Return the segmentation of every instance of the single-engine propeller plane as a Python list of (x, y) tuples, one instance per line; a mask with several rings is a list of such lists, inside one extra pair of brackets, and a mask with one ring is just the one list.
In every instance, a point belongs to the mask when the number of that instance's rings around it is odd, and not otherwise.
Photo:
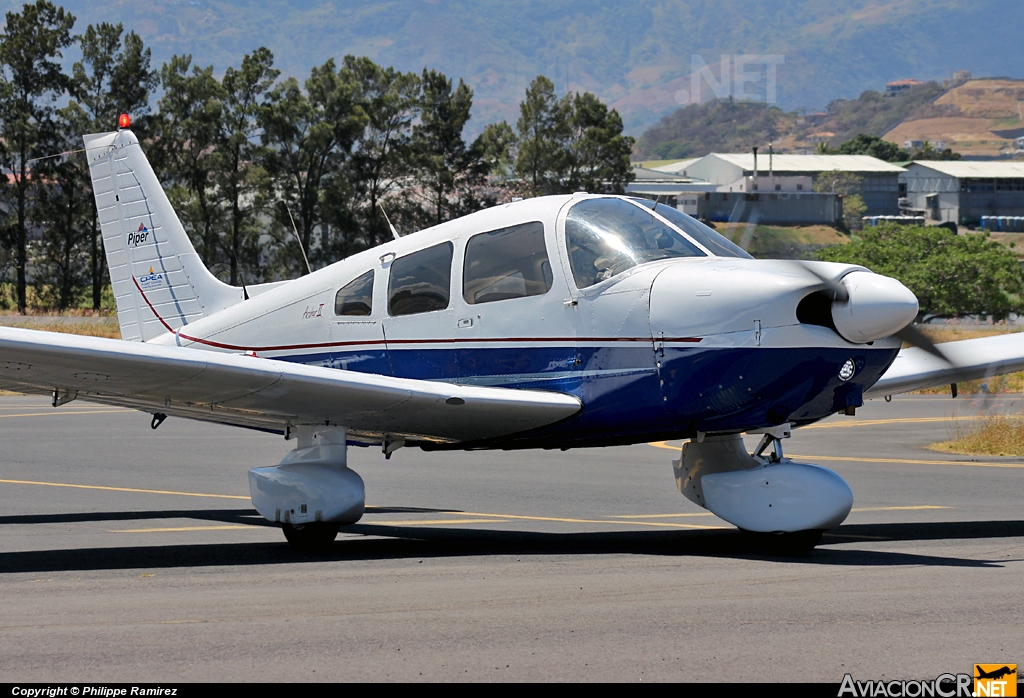
[[(497, 206), (402, 237), (291, 281), (243, 287), (223, 284), (204, 267), (130, 128), (84, 137), (122, 341), (10, 328), (0, 329), (0, 387), (53, 396), (54, 407), (76, 398), (150, 412), (155, 428), (167, 415), (278, 432), (297, 444), (280, 462), (249, 470), (251, 500), (261, 515), (279, 524), (296, 547), (324, 546), (364, 512), (364, 481), (346, 465), (349, 445), (379, 445), (387, 456), (404, 445), (430, 449), (562, 449), (687, 439), (674, 468), (680, 493), (741, 529), (772, 534), (808, 550), (852, 508), (853, 492), (833, 470), (784, 458), (781, 442), (793, 429), (860, 406), (865, 398), (1024, 369), (1024, 336), (1007, 336), (943, 344), (941, 352), (907, 328), (918, 313), (917, 299), (902, 283), (855, 265), (756, 260), (716, 232), (671, 207), (621, 196), (579, 194), (536, 198)], [(753, 455), (743, 446), (743, 433), (764, 435)], [(900, 351), (906, 335), (920, 346)]]

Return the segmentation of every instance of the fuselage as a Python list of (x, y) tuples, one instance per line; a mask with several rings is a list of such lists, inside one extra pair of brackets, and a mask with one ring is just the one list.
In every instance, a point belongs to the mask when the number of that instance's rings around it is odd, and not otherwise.
[[(729, 250), (681, 230), (659, 211), (624, 198), (576, 195), (540, 198), (502, 205), (400, 238), (249, 298), (244, 302), (152, 340), (158, 343), (260, 356), (344, 370), (450, 382), (570, 393), (582, 399), (583, 411), (565, 422), (491, 443), (459, 445), (502, 448), (604, 445), (745, 431), (787, 423), (804, 425), (861, 403), (863, 392), (877, 381), (898, 354), (900, 342), (884, 336), (867, 343), (850, 343), (828, 322), (801, 322), (796, 315), (800, 303), (823, 287), (789, 263), (725, 255)], [(821, 264), (825, 274), (837, 278), (862, 268)]]

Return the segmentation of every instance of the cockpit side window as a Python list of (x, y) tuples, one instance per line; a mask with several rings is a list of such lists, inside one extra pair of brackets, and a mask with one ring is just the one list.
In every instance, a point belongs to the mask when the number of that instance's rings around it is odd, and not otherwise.
[(450, 298), (451, 272), (453, 257), (453, 246), (451, 242), (446, 242), (413, 253), (395, 260), (391, 265), (388, 295), (388, 313), (392, 316), (410, 315), (444, 309), (448, 307)]
[(335, 304), (335, 315), (340, 316), (370, 316), (372, 312), (372, 301), (374, 273), (372, 269), (347, 284), (337, 292)]
[(479, 304), (545, 294), (552, 287), (552, 273), (545, 245), (543, 223), (532, 222), (475, 235), (470, 238), (466, 246), (463, 286), (463, 295), (467, 304)]
[(565, 225), (566, 246), (574, 279), (578, 288), (586, 288), (640, 264), (661, 259), (689, 257), (703, 257), (707, 255), (677, 231), (649, 213), (646, 209), (622, 199), (612, 198), (584, 199), (569, 210)]

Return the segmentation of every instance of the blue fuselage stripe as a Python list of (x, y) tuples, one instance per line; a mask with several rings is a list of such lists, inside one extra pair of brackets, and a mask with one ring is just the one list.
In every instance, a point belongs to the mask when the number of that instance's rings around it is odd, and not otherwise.
[[(850, 348), (712, 348), (696, 345), (668, 346), (656, 357), (653, 345), (618, 343), (605, 346), (578, 346), (403, 348), (370, 347), (360, 350), (340, 350), (274, 357), (306, 364), (417, 379), (569, 393), (581, 398), (585, 408), (575, 417), (547, 430), (557, 430), (558, 437), (565, 442), (615, 440), (648, 434), (743, 431), (788, 422), (803, 424), (813, 422), (850, 406), (860, 406), (863, 392), (877, 381), (894, 359), (898, 349)], [(858, 368), (852, 379), (842, 381), (838, 371), (851, 358)]]

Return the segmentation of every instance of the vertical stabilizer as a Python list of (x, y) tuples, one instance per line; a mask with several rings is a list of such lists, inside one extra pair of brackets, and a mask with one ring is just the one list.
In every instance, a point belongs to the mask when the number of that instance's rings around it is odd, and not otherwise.
[(166, 332), (173, 332), (195, 320), (241, 302), (244, 297), (243, 290), (223, 283), (214, 277), (201, 261), (156, 177), (134, 134), (128, 129), (84, 136), (99, 220), (123, 340), (147, 341)]

